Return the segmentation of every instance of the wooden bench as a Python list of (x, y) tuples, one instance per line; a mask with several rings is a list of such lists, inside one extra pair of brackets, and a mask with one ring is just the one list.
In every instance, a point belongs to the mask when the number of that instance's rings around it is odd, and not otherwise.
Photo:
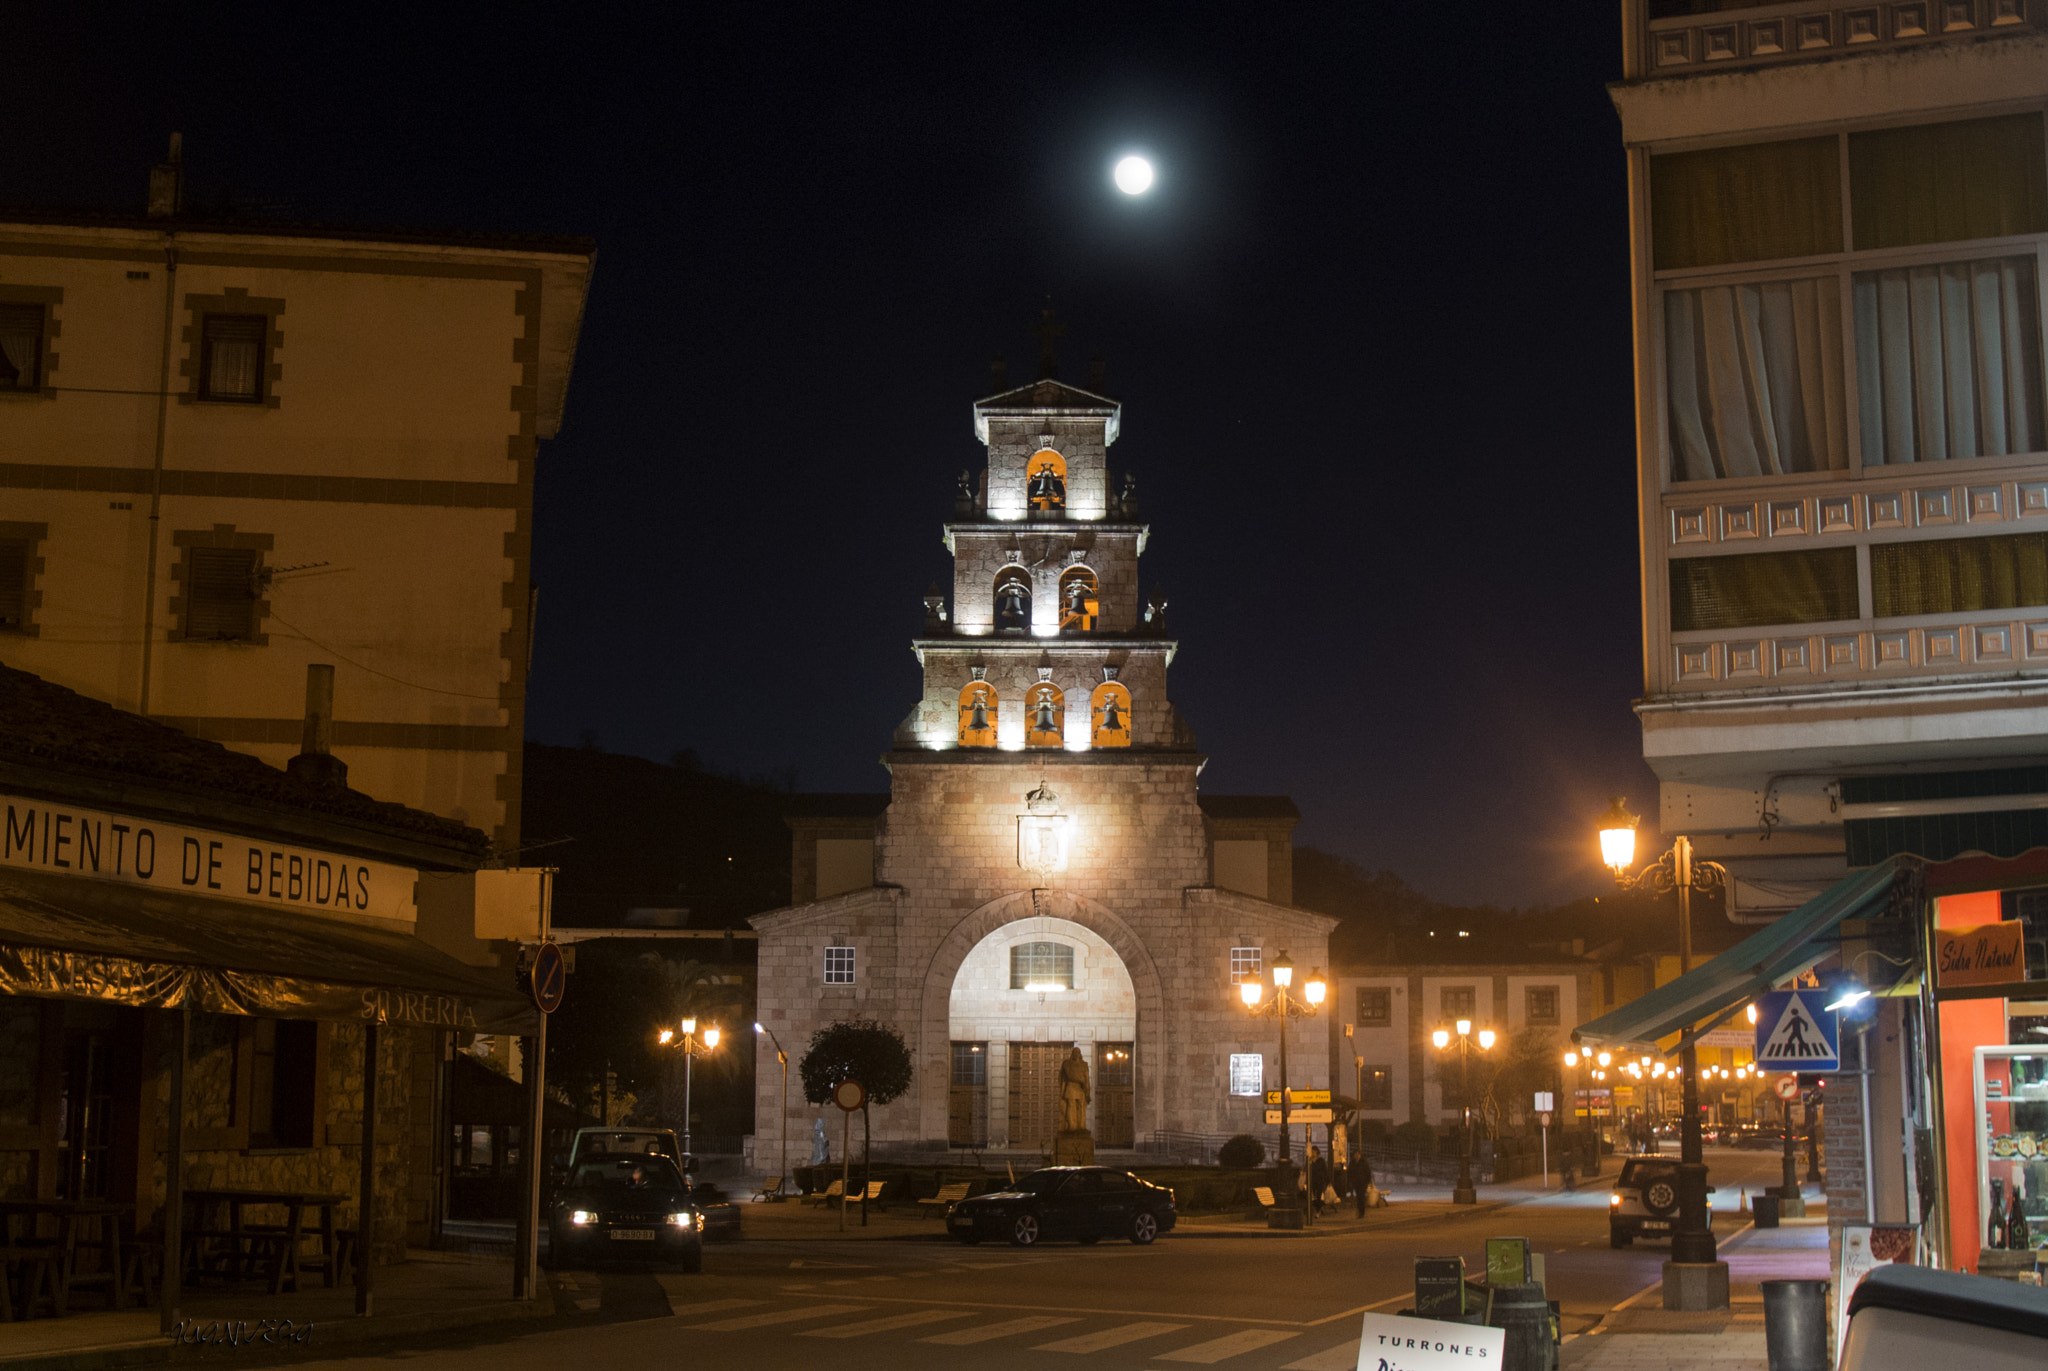
[(843, 1198), (847, 1204), (873, 1203), (878, 1202), (886, 1182), (877, 1180), (867, 1182), (863, 1193), (844, 1194)]
[(919, 1203), (921, 1216), (927, 1212), (934, 1211), (942, 1215), (948, 1212), (953, 1204), (966, 1198), (969, 1188), (969, 1183), (965, 1181), (942, 1187), (933, 1197), (920, 1198)]
[(834, 1179), (824, 1191), (811, 1193), (802, 1197), (804, 1203), (826, 1205), (832, 1200), (839, 1197), (843, 1194), (843, 1184), (841, 1180)]
[(778, 1176), (764, 1185), (760, 1189), (751, 1199), (755, 1202), (772, 1202), (779, 1201), (785, 1198), (783, 1191), (784, 1177)]
[(1254, 1187), (1252, 1193), (1256, 1202), (1262, 1210), (1269, 1210), (1275, 1206), (1275, 1200), (1271, 1187)]

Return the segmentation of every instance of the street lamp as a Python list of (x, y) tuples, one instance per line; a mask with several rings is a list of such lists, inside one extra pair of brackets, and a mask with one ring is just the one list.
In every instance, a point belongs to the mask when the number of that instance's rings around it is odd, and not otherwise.
[[(1492, 1029), (1482, 1029), (1474, 1036), (1472, 1019), (1461, 1018), (1455, 1021), (1455, 1041), (1459, 1054), (1462, 1118), (1459, 1174), (1452, 1198), (1454, 1204), (1476, 1204), (1477, 1198), (1470, 1168), (1471, 1140), (1471, 1110), (1469, 1092), (1469, 1057), (1472, 1051), (1489, 1051), (1497, 1039)], [(1454, 1040), (1450, 1030), (1441, 1027), (1432, 1032), (1432, 1043), (1441, 1051), (1449, 1048)]]
[[(1603, 862), (1612, 869), (1618, 887), (1658, 893), (1676, 889), (1679, 898), (1681, 975), (1691, 971), (1691, 897), (1694, 889), (1711, 890), (1725, 886), (1728, 872), (1718, 863), (1695, 858), (1689, 838), (1679, 834), (1658, 861), (1632, 876), (1628, 870), (1634, 859), (1637, 819), (1618, 796), (1598, 825)], [(1677, 1176), (1679, 1210), (1672, 1234), (1672, 1263), (1707, 1264), (1718, 1260), (1707, 1202), (1707, 1169), (1703, 1159), (1696, 1044), (1690, 1030), (1681, 1035), (1681, 1066), (1684, 1114), (1681, 1126), (1681, 1158)]]
[(781, 1069), (781, 1111), (778, 1117), (778, 1191), (787, 1177), (786, 1152), (786, 1135), (788, 1055), (782, 1048), (776, 1035), (757, 1021), (753, 1026), (757, 1035), (766, 1033), (775, 1049)]
[[(686, 1080), (683, 1146), (685, 1170), (693, 1158), (691, 1127), (691, 1101), (693, 1086), (693, 1066), (695, 1057), (715, 1050), (722, 1035), (716, 1025), (706, 1025), (700, 1033), (696, 1017), (684, 1017), (679, 1024), (681, 1043), (686, 1063)], [(663, 1046), (675, 1041), (678, 1033), (664, 1028), (657, 1037)]]
[(1279, 1041), (1280, 1160), (1283, 1165), (1291, 1164), (1291, 1147), (1288, 1131), (1289, 1099), (1287, 1051), (1289, 1018), (1314, 1017), (1325, 998), (1328, 988), (1320, 969), (1313, 970), (1297, 995), (1292, 993), (1294, 966), (1284, 951), (1270, 966), (1275, 992), (1271, 1003), (1262, 1005), (1263, 985), (1255, 978), (1242, 981), (1239, 987), (1240, 999), (1249, 1012), (1275, 1016), (1280, 1022)]

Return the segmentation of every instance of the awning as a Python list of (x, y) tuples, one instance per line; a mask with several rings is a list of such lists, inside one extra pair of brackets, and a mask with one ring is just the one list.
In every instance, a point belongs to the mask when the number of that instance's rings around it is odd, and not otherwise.
[(538, 1011), (507, 972), (469, 966), (408, 935), (305, 914), (13, 869), (0, 869), (0, 994), (70, 998), (158, 1008), (190, 1007), (210, 1013), (412, 1025), (531, 1035), (538, 1030)]
[(1898, 875), (1918, 865), (1911, 857), (1892, 857), (1875, 866), (1851, 874), (1824, 893), (1759, 930), (1749, 938), (1684, 975), (1575, 1030), (1574, 1039), (1590, 1047), (1644, 1047), (1698, 1024), (1702, 1026), (1836, 953), (1840, 944), (1832, 935), (1843, 920), (1863, 916), (1887, 903)]

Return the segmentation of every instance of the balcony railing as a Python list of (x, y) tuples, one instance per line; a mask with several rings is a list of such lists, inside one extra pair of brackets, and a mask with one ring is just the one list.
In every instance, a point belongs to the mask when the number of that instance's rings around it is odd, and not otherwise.
[(1899, 49), (2043, 30), (2048, 0), (1890, 0), (1886, 3), (1816, 3), (1743, 4), (1738, 0), (1646, 0), (1639, 77), (1649, 79), (1785, 63), (1846, 54)]

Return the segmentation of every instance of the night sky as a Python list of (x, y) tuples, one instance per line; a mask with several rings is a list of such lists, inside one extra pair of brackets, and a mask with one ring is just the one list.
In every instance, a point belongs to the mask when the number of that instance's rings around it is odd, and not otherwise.
[[(951, 582), (940, 534), (959, 470), (982, 463), (969, 418), (996, 354), (1028, 380), (1037, 352), (1026, 330), (1048, 299), (1068, 324), (1062, 375), (1081, 384), (1095, 355), (1126, 411), (1111, 470), (1133, 470), (1153, 535), (1142, 573), (1170, 591), (1175, 699), (1209, 757), (1206, 791), (1292, 794), (1305, 815), (1297, 839), (1399, 874), (1442, 900), (1542, 905), (1602, 887), (1589, 826), (1615, 791), (1655, 812), (1630, 700), (1641, 691), (1623, 150), (1604, 84), (1619, 76), (1618, 5), (1430, 7), (965, 6), (899, 10), (699, 4), (673, 7), (421, 8), (312, 17), (307, 7), (12, 10), (0, 56), (0, 199), (35, 206), (135, 210), (170, 129), (184, 131), (191, 203), (348, 224), (565, 232), (597, 239), (598, 264), (562, 436), (542, 450), (535, 566), (542, 593), (528, 735), (662, 758), (687, 746), (724, 771), (788, 773), (803, 790), (884, 790), (878, 758), (920, 691), (910, 646), (928, 581)], [(1140, 201), (1116, 193), (1108, 168), (1129, 150), (1154, 158), (1160, 184)]]

